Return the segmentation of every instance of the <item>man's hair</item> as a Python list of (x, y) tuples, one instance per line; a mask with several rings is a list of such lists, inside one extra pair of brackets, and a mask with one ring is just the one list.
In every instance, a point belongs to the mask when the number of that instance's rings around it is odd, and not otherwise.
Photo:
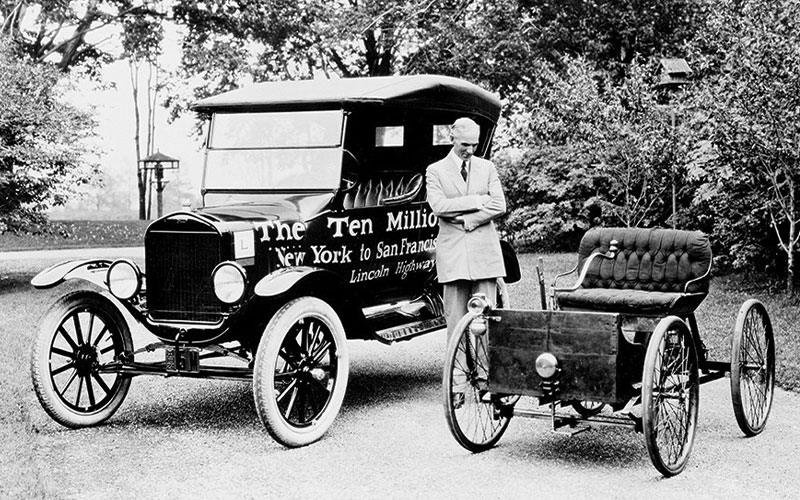
[(457, 131), (464, 133), (472, 129), (476, 129), (480, 132), (480, 127), (475, 121), (471, 119), (466, 117), (462, 117), (455, 120), (451, 127), (451, 134), (455, 134)]

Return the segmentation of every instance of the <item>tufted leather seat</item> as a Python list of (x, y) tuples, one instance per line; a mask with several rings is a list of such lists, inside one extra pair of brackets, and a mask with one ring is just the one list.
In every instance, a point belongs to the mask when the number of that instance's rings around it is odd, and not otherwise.
[(580, 243), (578, 269), (583, 269), (584, 264), (593, 252), (607, 253), (612, 240), (616, 240), (618, 251), (613, 259), (601, 258), (592, 259), (580, 284), (572, 289), (555, 288), (555, 296), (558, 306), (563, 309), (576, 309), (646, 315), (674, 315), (685, 316), (692, 313), (706, 297), (710, 284), (711, 249), (707, 236), (700, 232), (662, 229), (618, 228), (602, 228), (591, 230), (585, 234)]
[(420, 194), (424, 176), (420, 173), (398, 172), (383, 172), (379, 176), (361, 180), (344, 195), (343, 204), (345, 209), (362, 208), (402, 203), (414, 201)]

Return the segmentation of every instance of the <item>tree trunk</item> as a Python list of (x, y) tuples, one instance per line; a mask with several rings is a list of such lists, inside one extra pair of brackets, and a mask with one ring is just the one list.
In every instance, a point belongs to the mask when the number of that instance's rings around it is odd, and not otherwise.
[(139, 130), (140, 128), (140, 114), (138, 100), (138, 63), (132, 60), (129, 63), (134, 109), (135, 127), (134, 136), (136, 157), (138, 194), (139, 206), (139, 220), (147, 220), (146, 208), (147, 176), (147, 172), (141, 168), (140, 162), (141, 158), (141, 147)]
[(794, 251), (796, 239), (797, 228), (796, 207), (795, 202), (794, 183), (790, 179), (789, 186), (789, 199), (790, 207), (788, 216), (789, 226), (789, 234), (786, 247), (787, 253), (787, 275), (786, 292), (791, 296), (795, 294), (794, 271)]
[(84, 44), (85, 40), (85, 33), (89, 32), (92, 25), (99, 15), (99, 12), (96, 0), (92, 0), (88, 4), (84, 15), (79, 22), (75, 30), (76, 35), (65, 44), (61, 52), (62, 57), (58, 67), (63, 71), (65, 71), (76, 63), (81, 52), (81, 48)]
[(365, 51), (365, 58), (367, 65), (369, 76), (387, 76), (391, 75), (391, 48), (384, 48), (381, 51), (381, 45), (372, 30), (367, 30), (362, 38)]

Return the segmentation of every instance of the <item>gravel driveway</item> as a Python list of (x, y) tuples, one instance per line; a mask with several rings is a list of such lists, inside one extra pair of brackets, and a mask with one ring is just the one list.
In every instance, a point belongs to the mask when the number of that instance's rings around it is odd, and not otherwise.
[(46, 498), (100, 499), (293, 498), (566, 498), (796, 498), (800, 489), (798, 446), (800, 442), (800, 397), (778, 390), (770, 422), (764, 434), (751, 440), (741, 437), (731, 411), (727, 379), (703, 385), (697, 437), (687, 470), (679, 477), (663, 480), (650, 464), (641, 434), (606, 427), (571, 437), (549, 433), (546, 422), (516, 418), (496, 448), (476, 456), (460, 448), (448, 432), (439, 400), (441, 360), (444, 347), (444, 333), (436, 333), (406, 343), (388, 347), (366, 342), (351, 343), (352, 377), (343, 409), (329, 434), (321, 441), (304, 449), (286, 450), (273, 442), (258, 422), (248, 383), (151, 378), (136, 378), (124, 406), (104, 427), (69, 431), (49, 420), (31, 396), (27, 402), (31, 425), (30, 473), (35, 474)]

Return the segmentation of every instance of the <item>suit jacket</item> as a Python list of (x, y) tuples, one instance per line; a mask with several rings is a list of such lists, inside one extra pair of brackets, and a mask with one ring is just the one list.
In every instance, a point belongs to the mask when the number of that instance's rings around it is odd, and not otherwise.
[[(439, 231), (436, 243), (436, 263), (439, 282), (444, 283), (459, 280), (471, 280), (504, 277), (506, 273), (498, 236), (493, 220), (506, 212), (506, 203), (499, 178), (492, 162), (473, 156), (470, 161), (470, 172), (466, 183), (460, 175), (461, 160), (451, 151), (447, 157), (428, 166), (426, 174), (427, 200), (434, 213), (439, 219)], [(455, 216), (460, 216), (464, 223), (453, 221)]]

